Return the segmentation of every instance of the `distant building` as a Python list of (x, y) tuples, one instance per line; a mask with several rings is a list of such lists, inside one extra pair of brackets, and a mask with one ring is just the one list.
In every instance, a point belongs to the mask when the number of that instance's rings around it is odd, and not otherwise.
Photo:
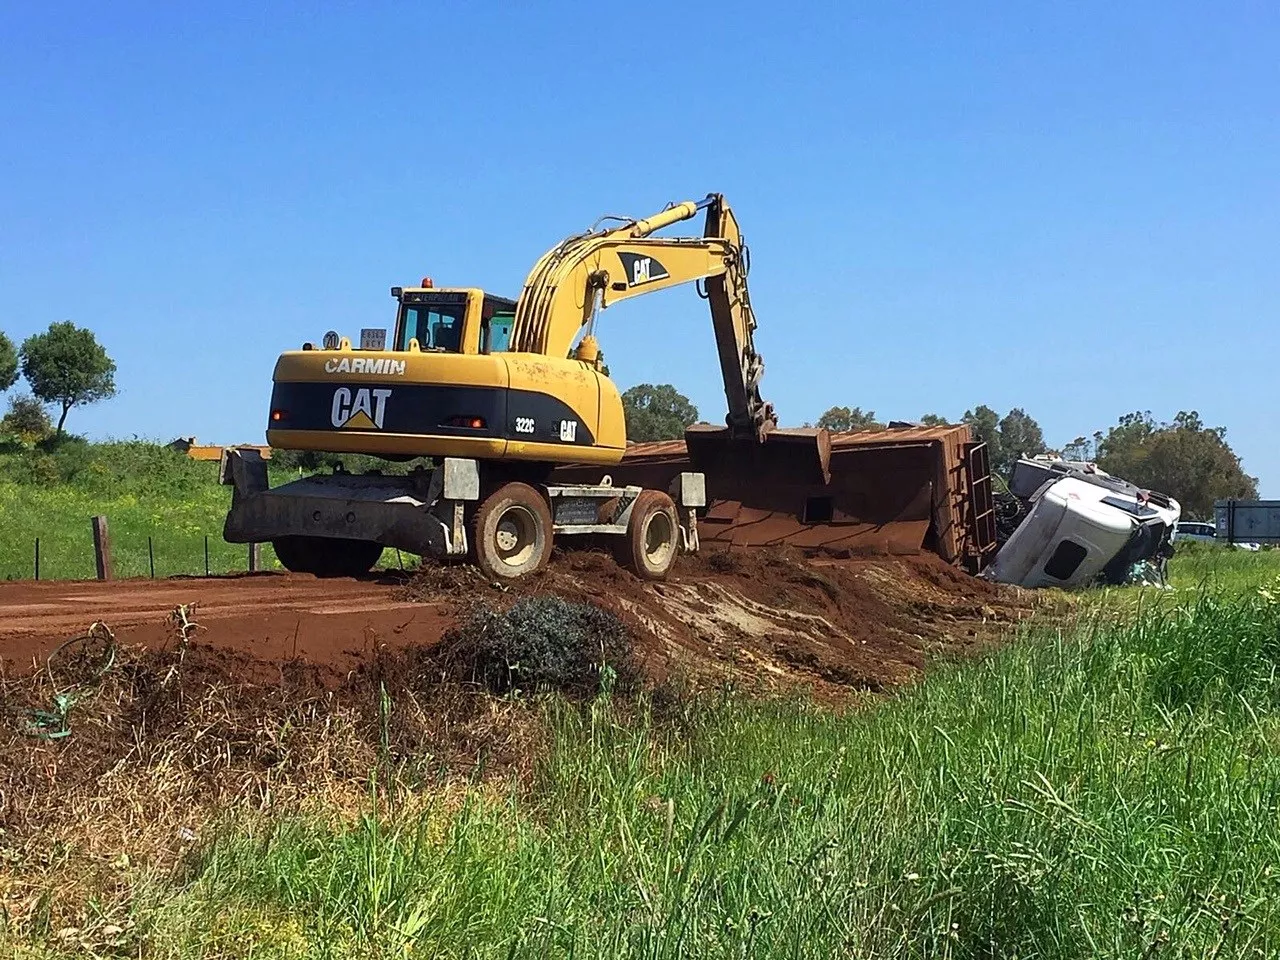
[[(220, 461), (224, 446), (199, 445), (195, 437), (180, 437), (170, 442), (167, 447), (186, 455), (193, 460), (204, 461)], [(244, 444), (235, 444), (232, 448), (243, 450), (254, 450), (260, 453), (263, 459), (271, 459), (271, 450), (268, 446)]]

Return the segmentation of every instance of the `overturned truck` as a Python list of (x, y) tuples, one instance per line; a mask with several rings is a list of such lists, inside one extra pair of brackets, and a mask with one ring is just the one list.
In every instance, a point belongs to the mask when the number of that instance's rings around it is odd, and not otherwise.
[[(1024, 458), (1016, 462), (1008, 488), (995, 492), (985, 444), (975, 441), (965, 425), (930, 427), (897, 423), (884, 430), (829, 435), (816, 430), (818, 457), (807, 455), (778, 470), (779, 461), (753, 463), (750, 449), (735, 452), (735, 462), (726, 462), (723, 447), (699, 442), (715, 428), (693, 425), (683, 441), (634, 444), (610, 474), (612, 482), (663, 488), (687, 470), (705, 475), (706, 508), (699, 512), (699, 539), (706, 545), (736, 548), (782, 545), (839, 556), (936, 553), (946, 561), (988, 579), (1028, 587), (1124, 583), (1144, 564), (1158, 569), (1167, 555), (1180, 508), (1174, 499), (1101, 472), (1093, 464), (1045, 458)], [(600, 468), (574, 464), (558, 469), (553, 476), (560, 482), (595, 482)]]

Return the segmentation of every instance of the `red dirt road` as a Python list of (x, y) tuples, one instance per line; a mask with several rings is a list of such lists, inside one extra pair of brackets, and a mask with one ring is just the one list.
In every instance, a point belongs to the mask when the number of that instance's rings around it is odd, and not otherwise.
[(269, 573), (226, 577), (115, 581), (27, 582), (0, 584), (0, 675), (26, 674), (62, 641), (80, 634), (94, 621), (104, 621), (121, 644), (160, 648), (175, 642), (178, 632), (166, 619), (181, 604), (195, 605), (191, 617), (200, 627), (193, 640), (269, 662), (300, 659), (350, 671), (378, 648), (433, 643), (448, 625), (450, 616), (436, 604), (398, 602), (396, 580), (323, 580), (303, 575)]

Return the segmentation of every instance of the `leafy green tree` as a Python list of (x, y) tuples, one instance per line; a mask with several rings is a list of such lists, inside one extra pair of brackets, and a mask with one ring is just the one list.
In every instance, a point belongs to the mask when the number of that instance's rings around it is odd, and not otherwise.
[(45, 403), (60, 405), (61, 411), (56, 427), (57, 436), (61, 438), (66, 417), (72, 408), (108, 399), (116, 394), (114, 378), (116, 365), (90, 330), (67, 321), (52, 323), (45, 333), (33, 335), (25, 340), (21, 349), (22, 371), (36, 397)]
[(1240, 459), (1227, 443), (1225, 427), (1206, 427), (1196, 411), (1180, 411), (1171, 423), (1156, 423), (1149, 411), (1126, 414), (1097, 444), (1097, 463), (1101, 469), (1145, 488), (1165, 493), (1178, 500), (1186, 517), (1207, 519), (1212, 516), (1214, 501), (1229, 498), (1252, 499), (1257, 497), (1257, 480), (1244, 473)]
[(1038, 423), (1021, 408), (1013, 408), (999, 422), (1000, 444), (1003, 458), (1002, 469), (1007, 473), (1020, 456), (1034, 456), (1045, 452), (1046, 448), (1042, 430)]
[(1065, 460), (1086, 461), (1096, 461), (1099, 445), (1104, 437), (1100, 431), (1095, 431), (1091, 438), (1080, 436), (1064, 446), (1061, 455)]
[(19, 363), (18, 354), (12, 341), (4, 333), (0, 331), (0, 392), (8, 389), (16, 383), (18, 377)]
[(34, 444), (44, 439), (53, 433), (53, 425), (43, 404), (34, 397), (27, 395), (18, 395), (10, 398), (8, 411), (0, 421), (0, 430), (6, 433), (17, 437), (27, 444)]
[(932, 413), (927, 413), (918, 420), (922, 425), (928, 427), (937, 427), (946, 426), (950, 423), (945, 417)]
[(1003, 417), (987, 405), (979, 405), (964, 413), (961, 422), (969, 426), (974, 438), (986, 443), (988, 447), (988, 455), (993, 471), (1007, 476), (1020, 456), (1032, 456), (1046, 452), (1046, 448), (1041, 427), (1023, 408), (1013, 408)]
[(817, 426), (832, 432), (848, 432), (868, 430), (883, 430), (886, 425), (876, 420), (874, 411), (864, 411), (859, 407), (831, 407), (821, 415), (817, 422)]
[(646, 383), (631, 387), (621, 395), (626, 424), (627, 440), (641, 442), (677, 439), (682, 438), (687, 427), (698, 421), (698, 411), (690, 401), (670, 384), (651, 385)]

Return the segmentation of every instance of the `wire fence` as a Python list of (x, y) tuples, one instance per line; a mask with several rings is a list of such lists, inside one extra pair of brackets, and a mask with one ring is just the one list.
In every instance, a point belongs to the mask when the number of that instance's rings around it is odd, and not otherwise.
[[(59, 530), (19, 543), (0, 543), (0, 581), (122, 579), (215, 576), (284, 570), (270, 544), (231, 544), (222, 539), (221, 531), (212, 534), (190, 529), (145, 532), (132, 528), (117, 530), (109, 528), (104, 518), (94, 518), (73, 530)], [(407, 569), (419, 559), (415, 556), (388, 549), (377, 566), (392, 569)]]
[(65, 537), (37, 537), (27, 546), (25, 558), (18, 559), (10, 548), (0, 570), (0, 578), (7, 580), (58, 580), (143, 578), (160, 579), (177, 576), (208, 576), (282, 569), (269, 544), (227, 544), (220, 536), (202, 535), (194, 539), (186, 536), (177, 542), (166, 536), (149, 535), (142, 538), (125, 538), (110, 543), (107, 552), (101, 554), (92, 541), (86, 544), (68, 544)]

